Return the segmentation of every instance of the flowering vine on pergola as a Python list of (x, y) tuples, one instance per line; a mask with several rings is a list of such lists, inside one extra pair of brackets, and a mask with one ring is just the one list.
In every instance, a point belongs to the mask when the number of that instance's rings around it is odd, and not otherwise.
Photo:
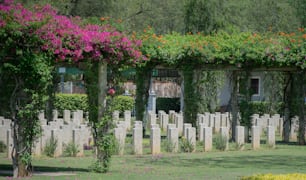
[[(107, 90), (107, 64), (113, 68), (118, 68), (127, 65), (136, 65), (146, 59), (138, 48), (141, 46), (141, 41), (129, 38), (123, 33), (108, 25), (103, 25), (91, 24), (78, 17), (69, 17), (58, 15), (56, 11), (50, 5), (42, 6), (36, 6), (30, 10), (11, 0), (6, 0), (0, 4), (0, 72), (9, 74), (15, 84), (15, 89), (11, 93), (11, 118), (14, 124), (13, 128), (14, 136), (14, 153), (12, 153), (14, 172), (14, 176), (27, 176), (25, 172), (31, 161), (30, 157), (31, 147), (36, 135), (40, 133), (37, 131), (38, 119), (38, 112), (47, 98), (45, 98), (47, 88), (51, 81), (52, 67), (58, 63), (64, 62), (78, 65), (81, 62), (93, 64), (92, 68), (99, 68), (96, 75), (98, 82), (91, 82), (96, 86), (97, 92), (95, 101), (97, 107), (90, 108), (99, 111), (98, 115), (94, 121), (94, 127), (99, 128), (96, 132), (100, 133), (99, 136), (103, 136), (110, 127), (104, 127), (105, 124), (99, 123), (104, 115), (105, 107), (104, 103)], [(108, 149), (98, 149), (98, 156), (101, 155), (102, 159), (106, 156)], [(100, 143), (104, 144), (102, 140), (96, 143)]]
[(213, 65), (218, 65), (244, 67), (258, 68), (265, 67), (273, 67), (277, 68), (286, 67), (300, 68), (302, 69), (306, 68), (306, 31), (302, 28), (293, 33), (283, 33), (285, 32), (275, 33), (270, 32), (263, 34), (259, 34), (247, 32), (242, 32), (229, 34), (225, 32), (221, 32), (211, 35), (205, 35), (201, 33), (195, 34), (189, 34), (183, 35), (175, 33), (163, 35), (157, 35), (149, 28), (140, 37), (143, 41), (142, 51), (147, 56), (158, 64), (162, 64), (168, 66), (182, 67), (182, 66), (191, 64), (202, 67)]

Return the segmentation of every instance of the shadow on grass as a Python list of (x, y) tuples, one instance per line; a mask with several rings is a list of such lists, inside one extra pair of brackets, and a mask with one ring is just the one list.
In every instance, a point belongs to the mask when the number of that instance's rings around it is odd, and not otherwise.
[[(84, 168), (80, 168), (66, 167), (57, 167), (39, 166), (34, 166), (33, 169), (34, 174), (35, 172), (52, 173), (60, 172), (64, 173), (79, 172), (89, 172), (89, 170)], [(0, 164), (0, 177), (12, 176), (12, 174), (13, 168), (12, 170), (12, 165), (4, 164)]]
[(250, 168), (254, 167), (262, 169), (279, 168), (285, 168), (289, 166), (293, 169), (298, 169), (305, 168), (306, 156), (300, 157), (302, 156), (289, 156), (270, 155), (254, 156), (248, 155), (250, 156), (243, 156), (231, 157), (225, 156), (205, 158), (190, 158), (186, 157), (168, 158), (163, 158), (155, 162), (151, 162), (152, 164), (169, 166), (186, 167), (201, 167), (218, 168), (222, 167), (223, 168), (245, 168), (249, 167)]

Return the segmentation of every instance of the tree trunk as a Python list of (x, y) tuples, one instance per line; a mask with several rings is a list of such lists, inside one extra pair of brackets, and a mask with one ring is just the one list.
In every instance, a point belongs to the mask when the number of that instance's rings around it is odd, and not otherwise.
[(290, 73), (289, 72), (286, 76), (286, 85), (284, 91), (284, 124), (283, 128), (284, 128), (283, 134), (283, 138), (284, 142), (289, 142), (290, 138), (291, 121), (290, 104), (291, 104), (290, 101), (291, 96), (292, 74)]
[(232, 128), (231, 126), (232, 134), (232, 140), (235, 141), (235, 131), (236, 127), (238, 124), (238, 113), (239, 109), (238, 104), (238, 71), (233, 71), (232, 74), (232, 85), (231, 100), (231, 104), (232, 122)]
[(99, 88), (98, 95), (98, 121), (100, 121), (104, 114), (106, 106), (106, 101), (107, 83), (107, 64), (102, 62), (99, 62), (98, 66), (98, 90)]
[(300, 72), (302, 73), (296, 73), (295, 83), (297, 92), (297, 106), (299, 119), (298, 144), (301, 145), (305, 145), (305, 107), (304, 97), (305, 83), (304, 84), (305, 78), (305, 72)]

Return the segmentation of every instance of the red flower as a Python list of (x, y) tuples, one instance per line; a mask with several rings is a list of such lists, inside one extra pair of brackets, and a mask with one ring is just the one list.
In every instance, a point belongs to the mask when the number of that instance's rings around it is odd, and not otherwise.
[(112, 88), (111, 87), (108, 91), (108, 94), (112, 96), (115, 94), (115, 90)]

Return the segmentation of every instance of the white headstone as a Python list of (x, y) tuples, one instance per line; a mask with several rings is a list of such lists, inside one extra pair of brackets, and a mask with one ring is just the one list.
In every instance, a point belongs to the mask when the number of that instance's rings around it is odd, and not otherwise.
[(204, 138), (203, 136), (204, 144), (204, 151), (207, 152), (212, 150), (212, 127), (204, 127), (203, 134)]
[(159, 154), (160, 152), (161, 137), (160, 128), (157, 128), (155, 127), (151, 129), (150, 140), (151, 150), (151, 154)]
[(257, 126), (252, 126), (252, 148), (255, 149), (259, 149), (260, 147), (260, 131), (261, 127)]
[(142, 146), (143, 138), (143, 129), (138, 127), (134, 127), (136, 128), (133, 128), (133, 150), (135, 155), (142, 155), (143, 153), (143, 144)]

